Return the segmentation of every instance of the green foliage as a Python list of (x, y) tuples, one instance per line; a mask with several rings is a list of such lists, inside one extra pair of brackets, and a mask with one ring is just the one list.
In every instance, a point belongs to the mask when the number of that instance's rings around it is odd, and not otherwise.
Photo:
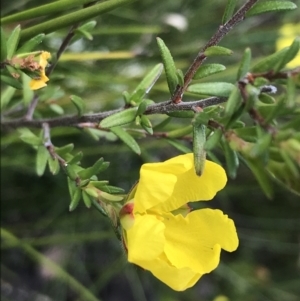
[[(290, 65), (295, 58), (299, 64), (300, 41), (294, 33), (289, 45), (275, 49), (280, 35), (281, 22), (296, 19), (295, 4), (288, 1), (259, 1), (250, 10), (242, 12), (247, 17), (238, 19), (242, 4), (235, 0), (182, 3), (164, 1), (136, 2), (129, 0), (116, 0), (100, 2), (63, 0), (38, 6), (35, 0), (29, 4), (10, 1), (1, 20), (1, 114), (4, 187), (4, 225), (34, 246), (48, 230), (46, 225), (53, 224), (53, 234), (60, 233), (61, 212), (76, 211), (67, 215), (65, 229), (74, 229), (74, 235), (65, 234), (63, 241), (81, 235), (70, 221), (75, 218), (77, 226), (95, 230), (94, 241), (100, 242), (101, 231), (110, 238), (109, 222), (120, 239), (118, 214), (126, 199), (125, 194), (138, 179), (138, 169), (142, 163), (163, 160), (180, 153), (194, 153), (195, 172), (201, 177), (206, 158), (224, 166), (228, 177), (233, 179), (218, 197), (225, 208), (235, 211), (240, 228), (246, 227), (242, 220), (245, 215), (270, 220), (270, 211), (280, 221), (284, 213), (286, 219), (296, 215), (300, 192), (300, 170), (299, 65)], [(251, 266), (255, 259), (252, 248), (260, 254), (261, 249), (269, 249), (271, 240), (279, 239), (274, 222), (274, 236), (262, 239), (259, 231), (254, 246), (241, 229), (242, 250), (237, 259), (239, 266), (229, 264), (231, 272), (222, 274), (222, 265), (216, 272), (222, 281), (228, 281), (226, 295), (231, 301), (259, 299), (263, 296), (276, 301), (296, 301), (290, 290), (278, 297), (276, 277), (269, 280), (247, 278), (244, 265), (250, 265), (252, 275), (262, 267), (260, 262)], [(69, 289), (79, 293), (82, 300), (98, 300), (89, 291), (102, 296), (102, 288), (122, 265), (103, 262), (88, 268), (88, 278), (80, 259), (72, 258), (70, 268), (87, 287), (82, 289), (75, 280)], [(40, 51), (48, 51), (52, 54), (44, 73), (50, 78), (46, 87), (33, 92), (29, 85), (31, 78), (39, 78), (40, 73), (25, 62), (38, 66)], [(180, 16), (187, 19), (188, 27), (180, 31), (166, 19), (169, 11), (180, 11)], [(254, 289), (234, 290), (238, 282), (230, 279), (235, 273), (244, 276)], [(283, 18), (274, 18), (270, 28), (259, 13), (283, 13)], [(154, 298), (175, 298), (172, 294), (159, 289)], [(249, 18), (253, 14), (258, 21), (255, 30), (249, 30)], [(101, 283), (89, 281), (89, 276), (101, 273)], [(282, 257), (291, 261), (289, 245)], [(94, 259), (87, 257), (92, 262), (108, 255), (100, 252)], [(109, 223), (93, 213), (95, 209), (102, 213)], [(52, 300), (63, 300), (69, 297), (57, 294)], [(16, 239), (3, 231), (5, 238), (16, 243)], [(126, 279), (136, 287), (138, 283), (127, 275)], [(262, 193), (276, 204), (271, 206)], [(136, 291), (135, 300), (144, 300)], [(82, 234), (82, 249), (87, 240)], [(193, 296), (183, 293), (182, 300)], [(217, 300), (218, 296), (213, 294), (208, 298)], [(160, 76), (164, 68), (166, 79)], [(286, 232), (283, 225), (282, 232), (285, 240)], [(262, 290), (261, 296), (252, 292)], [(19, 244), (22, 248), (26, 245), (22, 240)], [(216, 291), (223, 292), (221, 284)], [(67, 277), (61, 270), (58, 274)], [(263, 288), (255, 283), (264, 283)]]

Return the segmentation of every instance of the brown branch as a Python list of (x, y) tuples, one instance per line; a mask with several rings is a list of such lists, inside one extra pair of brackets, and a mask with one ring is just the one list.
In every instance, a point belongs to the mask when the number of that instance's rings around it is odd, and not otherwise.
[(191, 65), (187, 71), (184, 77), (184, 83), (182, 87), (178, 85), (173, 95), (172, 100), (173, 103), (177, 103), (181, 102), (183, 94), (186, 90), (192, 79), (194, 75), (200, 66), (205, 60), (207, 58), (204, 53), (207, 48), (217, 45), (228, 32), (236, 25), (240, 22), (245, 19), (246, 14), (258, 0), (249, 0), (227, 21), (224, 25), (220, 25), (217, 31), (199, 52)]
[[(66, 116), (54, 118), (50, 118), (37, 120), (26, 120), (22, 118), (10, 120), (1, 120), (1, 130), (14, 129), (22, 127), (27, 127), (42, 128), (43, 123), (47, 123), (51, 127), (68, 126), (72, 126), (77, 127), (83, 123), (98, 123), (105, 118), (109, 116), (122, 111), (126, 109), (119, 109), (103, 112), (92, 114), (84, 115), (80, 117), (76, 115), (70, 116)], [(165, 114), (170, 112), (179, 111), (185, 111), (192, 110), (195, 106), (203, 108), (222, 103), (226, 101), (226, 98), (218, 97), (211, 97), (209, 98), (195, 101), (187, 102), (183, 102), (176, 104), (169, 101), (164, 102), (151, 105), (147, 108), (144, 114), (148, 115), (159, 114)]]

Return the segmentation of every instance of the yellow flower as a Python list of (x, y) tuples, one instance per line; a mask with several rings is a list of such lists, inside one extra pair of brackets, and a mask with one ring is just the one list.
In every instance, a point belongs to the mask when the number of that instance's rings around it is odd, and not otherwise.
[(47, 86), (46, 82), (50, 80), (49, 79), (46, 75), (45, 73), (45, 69), (48, 63), (47, 61), (51, 56), (49, 52), (42, 51), (40, 55), (39, 62), (39, 68), (40, 74), (38, 78), (36, 79), (32, 79), (29, 84), (31, 90), (36, 90), (41, 88)]
[(189, 212), (187, 203), (200, 200), (204, 201), (212, 199), (218, 191), (224, 187), (227, 180), (226, 175), (222, 167), (210, 161), (206, 161), (205, 169), (201, 177), (196, 176), (193, 163), (193, 154), (187, 154), (178, 156), (161, 163), (144, 164), (141, 169), (139, 182), (134, 190), (130, 193), (128, 201), (120, 211), (121, 223), (123, 227), (123, 234), (124, 244), (128, 252), (128, 261), (136, 264), (145, 269), (150, 271), (160, 280), (175, 290), (182, 291), (194, 285), (202, 275), (210, 272), (218, 266), (220, 258), (221, 249), (231, 252), (238, 248), (238, 239), (234, 223), (219, 210), (201, 209)]
[[(296, 24), (288, 23), (282, 26), (279, 31), (279, 38), (277, 39), (276, 46), (276, 50), (280, 50), (291, 45), (295, 38), (298, 37), (300, 38), (300, 23)], [(287, 67), (292, 68), (299, 67), (300, 65), (300, 51), (292, 61), (287, 64)]]

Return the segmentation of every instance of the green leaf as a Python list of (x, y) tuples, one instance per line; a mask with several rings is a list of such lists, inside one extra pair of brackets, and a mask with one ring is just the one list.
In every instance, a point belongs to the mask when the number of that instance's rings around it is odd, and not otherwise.
[[(38, 24), (21, 31), (21, 40), (24, 41), (38, 34), (43, 33), (47, 34), (72, 25), (78, 22), (82, 22), (92, 18), (108, 12), (114, 9), (130, 3), (135, 0), (110, 0), (112, 1), (107, 1), (96, 4), (79, 10), (74, 12), (69, 13), (65, 15), (60, 16), (56, 18), (52, 18), (49, 20)], [(59, 2), (56, 2), (55, 5), (57, 6)], [(69, 6), (67, 9), (69, 10)]]
[(64, 167), (66, 168), (64, 169), (68, 177), (73, 181), (77, 180), (78, 178), (78, 174), (77, 174), (75, 169), (76, 165), (75, 166), (70, 164), (68, 164)]
[(114, 194), (120, 194), (124, 193), (124, 189), (117, 187), (109, 185), (106, 185), (102, 186), (101, 190), (107, 193)]
[(79, 28), (75, 30), (76, 34), (80, 36), (81, 37), (85, 37), (86, 39), (91, 41), (92, 39), (93, 41), (93, 36), (91, 35), (92, 34), (82, 29)]
[(226, 23), (231, 17), (232, 16), (237, 3), (237, 0), (228, 0), (227, 3), (222, 19), (222, 24)]
[(109, 182), (105, 180), (101, 181), (90, 181), (90, 184), (95, 187), (101, 190), (105, 185), (106, 187)]
[(187, 91), (197, 94), (202, 95), (207, 95), (224, 97), (228, 97), (234, 88), (235, 87), (233, 84), (224, 82), (214, 82), (210, 83), (203, 83), (193, 84), (188, 87)]
[(16, 88), (9, 86), (8, 86), (1, 95), (0, 99), (1, 103), (1, 110), (3, 110), (9, 103), (13, 97), (15, 93), (16, 89)]
[(72, 143), (68, 144), (64, 146), (60, 147), (55, 147), (55, 152), (61, 156), (65, 156), (64, 155), (71, 152), (74, 148), (74, 144)]
[(236, 151), (232, 150), (226, 140), (224, 140), (222, 144), (224, 151), (225, 158), (226, 162), (226, 166), (227, 174), (228, 174), (230, 178), (234, 179), (236, 178), (237, 170), (237, 169), (239, 165), (239, 159)]
[(147, 107), (147, 101), (143, 100), (138, 106), (138, 108), (136, 114), (137, 116), (141, 115), (146, 111)]
[(265, 168), (265, 167), (261, 161), (247, 158), (247, 160), (245, 157), (245, 161), (248, 166), (254, 175), (262, 189), (267, 197), (271, 199), (273, 195), (273, 191), (270, 179)]
[(234, 88), (230, 94), (228, 99), (225, 105), (224, 116), (229, 117), (230, 117), (234, 114), (233, 113), (237, 111), (237, 110), (241, 105), (241, 97), (240, 90), (237, 88), (239, 87), (234, 87)]
[(250, 68), (251, 58), (251, 50), (250, 48), (246, 48), (243, 55), (242, 60), (241, 60), (237, 75), (237, 80), (239, 80), (243, 78), (248, 72)]
[(273, 11), (288, 10), (292, 10), (297, 8), (297, 7), (294, 3), (287, 1), (266, 1), (262, 2), (259, 2), (252, 7), (246, 14), (247, 17), (260, 14), (267, 12)]
[(168, 143), (178, 150), (183, 153), (191, 153), (192, 151), (191, 149), (187, 147), (177, 140), (173, 139), (172, 139), (166, 138), (168, 139), (165, 139)]
[(136, 88), (132, 94), (130, 95), (129, 100), (130, 103), (133, 102), (132, 104), (134, 105), (138, 103), (140, 103), (143, 98), (151, 89), (160, 76), (163, 69), (163, 64), (159, 63), (152, 68), (148, 74), (147, 72), (147, 74)]
[(49, 105), (49, 107), (51, 110), (59, 115), (63, 115), (64, 113), (64, 109), (59, 105), (55, 103), (53, 103)]
[(82, 192), (82, 196), (84, 203), (87, 208), (90, 208), (92, 203), (91, 197), (83, 190)]
[(73, 195), (72, 194), (71, 202), (69, 206), (69, 211), (74, 211), (78, 205), (82, 195), (82, 191), (81, 188), (76, 188)]
[(217, 143), (218, 144), (222, 137), (222, 130), (218, 128), (218, 129), (215, 130), (212, 135), (210, 135), (205, 143), (204, 148), (207, 151), (211, 150), (216, 147)]
[(205, 50), (204, 55), (208, 57), (215, 56), (221, 56), (225, 55), (227, 56), (232, 54), (233, 52), (233, 51), (227, 48), (219, 46), (211, 46)]
[(32, 100), (34, 96), (34, 94), (33, 90), (30, 89), (30, 85), (29, 84), (31, 80), (31, 78), (27, 75), (24, 73), (22, 73), (23, 92), (23, 102), (25, 106), (28, 106)]
[(23, 87), (22, 83), (21, 83), (16, 79), (14, 77), (1, 74), (0, 78), (1, 80), (1, 82), (3, 82), (8, 85), (16, 89), (22, 89)]
[(20, 39), (21, 27), (20, 25), (19, 25), (14, 28), (14, 29), (11, 33), (7, 40), (7, 59), (11, 59), (15, 53), (17, 47)]
[(57, 158), (53, 159), (50, 155), (48, 159), (48, 164), (50, 172), (54, 175), (58, 174), (59, 170), (60, 170), (60, 166)]
[(37, 136), (33, 133), (27, 128), (20, 128), (22, 129), (18, 129), (18, 131), (20, 134), (20, 139), (26, 143), (33, 145), (38, 145), (42, 144), (42, 140), (41, 138)]
[(134, 152), (139, 155), (141, 154), (141, 151), (139, 146), (132, 136), (125, 131), (125, 130), (120, 127), (114, 127), (110, 129), (120, 140), (121, 140)]
[(127, 124), (135, 120), (138, 108), (139, 107), (133, 107), (135, 108), (130, 108), (119, 112), (109, 116), (105, 118), (100, 122), (99, 126), (103, 128), (110, 128)]
[(26, 10), (23, 10), (17, 13), (3, 17), (1, 20), (2, 25), (3, 24), (7, 24), (15, 22), (18, 22), (35, 18), (55, 13), (60, 13), (65, 10), (69, 10), (76, 6), (83, 5), (92, 1), (88, 0), (64, 0), (62, 1), (56, 2), (43, 5)]
[(193, 78), (194, 80), (200, 79), (223, 71), (227, 68), (223, 65), (219, 64), (207, 64), (199, 67), (199, 68), (195, 74)]
[(205, 166), (206, 154), (204, 147), (206, 140), (206, 135), (205, 131), (206, 127), (203, 125), (196, 122), (194, 122), (193, 125), (193, 145), (194, 163), (195, 171), (198, 176), (201, 176), (203, 172)]
[(170, 131), (166, 133), (166, 137), (171, 138), (178, 138), (182, 137), (191, 133), (193, 129), (192, 125), (188, 125), (188, 126), (183, 127), (175, 129), (175, 130)]
[(83, 153), (81, 151), (79, 152), (71, 159), (66, 162), (69, 164), (78, 164), (82, 158), (83, 157)]
[(274, 72), (277, 72), (281, 70), (284, 66), (294, 59), (297, 54), (299, 53), (300, 45), (300, 39), (298, 38), (296, 38), (288, 49), (285, 54), (281, 59), (281, 60), (277, 62), (276, 66), (274, 68)]
[(192, 110), (188, 110), (190, 111), (181, 111), (167, 112), (166, 114), (171, 117), (184, 118), (193, 118), (195, 114)]
[(72, 102), (76, 107), (78, 112), (78, 116), (82, 116), (85, 108), (85, 103), (82, 99), (82, 98), (75, 95), (71, 95), (70, 98)]
[(151, 123), (149, 119), (144, 114), (143, 116), (142, 114), (140, 123), (141, 125), (145, 130), (147, 132), (151, 135), (153, 134), (152, 124)]
[(279, 51), (268, 56), (264, 58), (253, 66), (252, 69), (253, 72), (264, 72), (269, 71), (274, 69), (274, 66), (285, 57), (287, 52), (288, 52), (289, 48), (284, 48)]
[(274, 97), (270, 96), (270, 95), (265, 93), (261, 93), (259, 96), (259, 99), (262, 103), (267, 104), (274, 104), (275, 102), (275, 101)]
[(168, 48), (165, 44), (163, 40), (159, 38), (157, 38), (157, 42), (163, 62), (165, 72), (169, 89), (171, 96), (174, 92), (178, 83), (177, 72), (173, 58)]
[(172, 119), (173, 118), (168, 117), (153, 127), (153, 130), (157, 131), (161, 131), (161, 130), (165, 129), (165, 127), (169, 124)]
[(102, 157), (95, 162), (93, 166), (90, 167), (85, 169), (78, 172), (78, 176), (82, 179), (89, 179), (93, 176), (97, 174), (101, 171), (101, 168), (104, 162), (104, 160)]
[(38, 45), (42, 42), (45, 36), (45, 34), (41, 33), (32, 38), (28, 41), (23, 44), (16, 52), (16, 54), (18, 54), (30, 52)]
[(179, 86), (183, 86), (184, 84), (184, 75), (181, 69), (177, 69), (176, 72)]
[(1, 39), (0, 50), (1, 48), (0, 57), (0, 62), (4, 62), (2, 61), (6, 60), (7, 56), (7, 48), (6, 37), (4, 32), (1, 26)]
[(47, 163), (49, 156), (50, 156), (48, 151), (44, 145), (39, 145), (41, 146), (38, 146), (36, 162), (36, 171), (38, 176), (42, 176), (44, 174)]

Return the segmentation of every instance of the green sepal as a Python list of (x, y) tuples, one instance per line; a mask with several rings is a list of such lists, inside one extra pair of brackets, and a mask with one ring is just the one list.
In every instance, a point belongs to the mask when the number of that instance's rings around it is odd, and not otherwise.
[(7, 56), (7, 45), (6, 40), (7, 40), (4, 32), (1, 26), (1, 38), (0, 51), (1, 49), (0, 54), (0, 62), (4, 62), (6, 60)]
[(79, 186), (79, 187), (84, 188), (90, 183), (90, 179), (84, 179), (86, 180), (81, 180)]
[(206, 158), (206, 152), (204, 148), (204, 147), (206, 140), (206, 134), (205, 132), (206, 126), (197, 122), (193, 122), (193, 145), (194, 163), (195, 171), (198, 176), (201, 176), (204, 170)]
[(100, 198), (110, 202), (119, 202), (123, 200), (125, 198), (122, 196), (109, 194), (109, 193), (102, 191), (98, 194), (100, 194)]
[(237, 80), (239, 80), (243, 78), (248, 72), (250, 68), (251, 58), (251, 50), (250, 48), (246, 48), (243, 55), (242, 59), (240, 63), (237, 75)]
[(287, 1), (266, 1), (262, 2), (259, 2), (254, 5), (246, 14), (247, 17), (264, 13), (273, 11), (290, 10), (296, 9), (297, 7), (294, 3)]
[(52, 158), (50, 155), (48, 158), (48, 165), (50, 172), (54, 175), (58, 174), (59, 170), (60, 170), (60, 166), (57, 158)]
[(237, 3), (237, 0), (228, 0), (225, 9), (222, 19), (222, 24), (225, 24), (231, 17), (232, 16)]
[(99, 196), (99, 194), (97, 190), (92, 187), (88, 187), (83, 190), (90, 196), (94, 198), (98, 198)]
[(226, 163), (226, 167), (227, 173), (231, 179), (235, 179), (237, 174), (237, 170), (239, 166), (239, 159), (236, 151), (232, 150), (230, 147), (228, 142), (224, 139), (223, 141), (222, 139), (222, 146), (223, 146)]
[(171, 117), (184, 118), (193, 118), (195, 114), (192, 110), (188, 110), (190, 111), (179, 111), (167, 112), (166, 114)]
[(188, 91), (195, 94), (202, 95), (216, 96), (223, 97), (228, 97), (235, 86), (233, 84), (224, 82), (212, 82), (210, 83), (199, 83), (190, 85), (187, 90)]
[(204, 148), (207, 151), (211, 150), (216, 147), (217, 143), (218, 144), (222, 137), (222, 131), (219, 127), (218, 129), (216, 129), (212, 135), (210, 135), (205, 143)]
[(133, 107), (135, 108), (130, 108), (119, 112), (109, 116), (105, 118), (100, 122), (99, 126), (103, 128), (109, 128), (116, 127), (130, 123), (135, 120), (138, 108), (139, 107)]
[(69, 211), (74, 211), (77, 207), (81, 198), (82, 194), (82, 189), (77, 187), (74, 192), (72, 196), (70, 205), (69, 206)]
[(48, 159), (50, 156), (49, 152), (48, 151), (44, 145), (40, 145), (37, 150), (36, 165), (36, 171), (38, 176), (42, 176), (44, 174)]
[(180, 128), (167, 132), (166, 133), (166, 137), (171, 138), (178, 138), (182, 137), (191, 133), (193, 129), (192, 125), (190, 125)]
[(157, 42), (160, 52), (163, 62), (163, 64), (166, 76), (169, 89), (171, 96), (174, 92), (178, 83), (177, 72), (174, 61), (169, 49), (168, 48), (165, 44), (163, 40), (159, 38), (157, 38)]
[(133, 137), (121, 127), (112, 127), (110, 130), (121, 140), (134, 152), (139, 155), (141, 154), (141, 151), (139, 146)]
[(88, 195), (83, 189), (82, 194), (83, 201), (84, 203), (87, 208), (90, 208), (92, 204), (92, 201), (90, 195)]
[(298, 38), (296, 38), (291, 45), (290, 45), (285, 53), (285, 55), (280, 59), (282, 60), (278, 61), (274, 68), (274, 71), (275, 73), (280, 71), (283, 67), (295, 58), (295, 56), (299, 53), (300, 45), (300, 39)]
[(204, 51), (204, 55), (208, 57), (217, 56), (221, 56), (226, 55), (224, 56), (232, 55), (233, 51), (230, 49), (224, 47), (218, 46), (211, 46)]
[(78, 116), (82, 116), (84, 112), (85, 108), (85, 103), (82, 99), (82, 98), (75, 95), (71, 95), (70, 98), (72, 102), (75, 106), (78, 112)]
[(11, 59), (14, 55), (18, 45), (20, 39), (21, 27), (20, 25), (17, 25), (13, 30), (8, 38), (6, 43), (7, 45), (7, 59)]
[(106, 192), (106, 193), (115, 194), (122, 194), (124, 193), (124, 189), (114, 186), (108, 185), (103, 185), (100, 190)]
[(43, 33), (41, 33), (32, 38), (28, 41), (23, 44), (16, 52), (16, 54), (19, 54), (31, 52), (34, 48), (42, 42), (45, 36), (45, 34)]
[(207, 77), (214, 74), (224, 71), (227, 68), (223, 65), (219, 64), (206, 64), (201, 66), (200, 66), (198, 70), (196, 72), (193, 78), (195, 80), (196, 80)]
[(135, 105), (141, 102), (144, 96), (149, 92), (160, 76), (162, 72), (163, 68), (163, 66), (160, 62), (159, 64), (155, 65), (147, 74), (136, 88), (132, 94), (130, 95), (129, 102), (131, 105)]

